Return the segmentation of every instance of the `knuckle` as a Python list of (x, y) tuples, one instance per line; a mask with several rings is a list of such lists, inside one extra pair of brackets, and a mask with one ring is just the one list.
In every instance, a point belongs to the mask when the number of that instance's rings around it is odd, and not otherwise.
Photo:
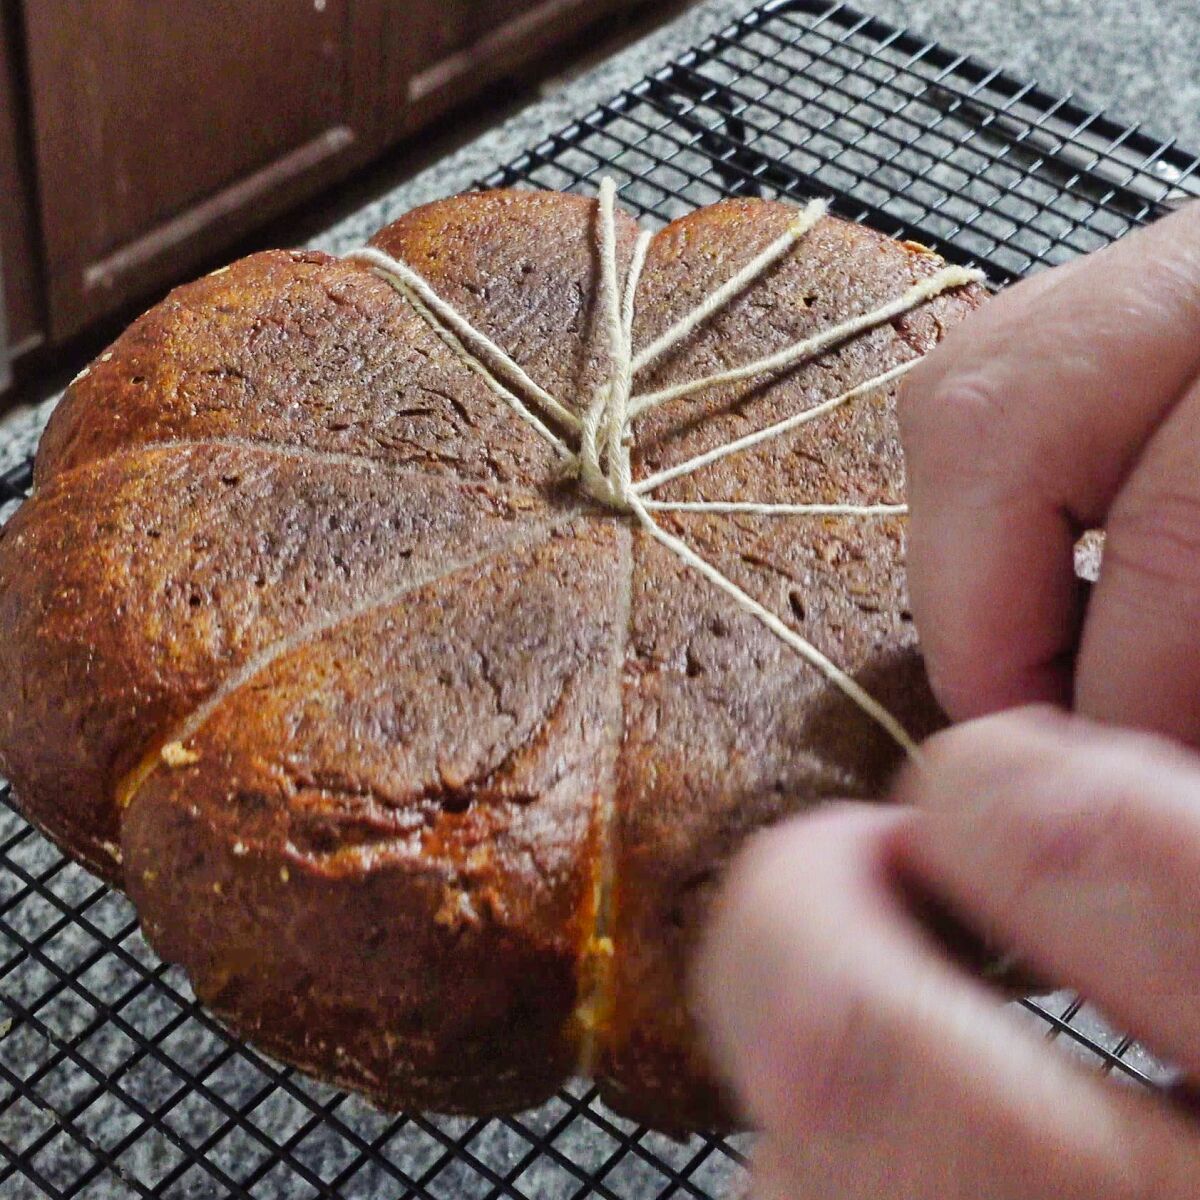
[(1085, 736), (1043, 736), (1028, 723), (1023, 738), (1016, 736), (1002, 746), (994, 743), (993, 757), (974, 772), (983, 798), (977, 834), (1024, 866), (1014, 884), (1020, 890), (1035, 879), (1097, 873), (1111, 869), (1122, 857), (1144, 853), (1153, 837), (1152, 823), (1145, 819), (1145, 806), (1138, 802), (1136, 779), (1132, 779), (1122, 755), (1114, 756)]
[(1071, 878), (1113, 878), (1114, 867), (1126, 860), (1144, 861), (1144, 854), (1150, 849), (1147, 831), (1134, 815), (1136, 802), (1134, 797), (1111, 792), (1103, 798), (1091, 798), (1072, 804), (1035, 811), (1026, 810), (1014, 824), (1013, 840), (1025, 844), (1025, 879), (1016, 881), (1019, 889), (1032, 882)]
[(1159, 808), (1147, 802), (1145, 770), (1150, 757), (1142, 737), (1105, 730), (1042, 707), (984, 718), (938, 736), (927, 744), (925, 768), (935, 800), (942, 807), (956, 799), (970, 801), (975, 836), (1006, 864), (1016, 901), (1034, 884), (1074, 878), (1112, 878), (1118, 870), (1125, 879), (1142, 864), (1159, 863), (1172, 849), (1172, 831), (1166, 827)]
[(981, 432), (991, 427), (1000, 406), (996, 392), (978, 375), (963, 376), (958, 371), (940, 372), (926, 363), (912, 373), (901, 387), (897, 403), (897, 413), (902, 436), (917, 439), (942, 433), (951, 428), (956, 430), (969, 429)]
[(1143, 231), (1141, 240), (1151, 245), (1149, 252), (1143, 247), (1141, 257), (1141, 273), (1156, 304), (1176, 320), (1181, 314), (1193, 321), (1200, 317), (1200, 201), (1193, 201), (1182, 206), (1167, 218)]
[(1106, 746), (1097, 737), (1083, 740), (1016, 800), (1009, 836), (1015, 846), (1024, 846), (1029, 872), (1034, 875), (1085, 878), (1098, 882), (1163, 883), (1188, 861), (1200, 860), (1200, 822), (1180, 819), (1177, 789), (1187, 789), (1193, 781), (1165, 763), (1154, 764), (1154, 742), (1134, 735), (1122, 735)]

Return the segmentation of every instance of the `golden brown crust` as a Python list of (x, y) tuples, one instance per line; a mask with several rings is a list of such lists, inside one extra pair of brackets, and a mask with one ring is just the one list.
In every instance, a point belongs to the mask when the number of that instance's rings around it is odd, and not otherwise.
[[(596, 270), (595, 201), (562, 193), (502, 189), (458, 196), (424, 205), (382, 229), (370, 243), (410, 264), (479, 329), (505, 348), (535, 380), (574, 411), (581, 411), (606, 374), (607, 344), (594, 293)], [(616, 250), (619, 269), (625, 271), (638, 226), (626, 213), (617, 213)]]
[[(39, 448), (36, 495), (0, 535), (0, 635), (13, 650), (0, 664), (0, 762), (28, 813), (69, 849), (119, 879), (111, 848), (124, 847), (126, 884), (158, 949), (186, 966), (199, 992), (235, 1029), (281, 1057), (394, 1105), (490, 1113), (539, 1101), (571, 1072), (585, 1041), (613, 1106), (669, 1129), (730, 1121), (687, 1012), (685, 983), (694, 936), (722, 865), (747, 833), (830, 795), (878, 796), (896, 757), (895, 745), (825, 679), (628, 520), (579, 498), (543, 441), (499, 404), (395, 292), (361, 264), (274, 251), (187, 286), (141, 318), (68, 392)], [(410, 264), (567, 406), (581, 412), (608, 369), (598, 313), (594, 201), (548, 193), (498, 192), (456, 198), (413, 211), (373, 240)], [(902, 523), (894, 518), (781, 518), (659, 513), (659, 520), (861, 680), (919, 736), (938, 724), (904, 608)], [(827, 219), (758, 284), (638, 381), (652, 387), (746, 361), (893, 297), (940, 260), (858, 227)], [(928, 348), (984, 297), (968, 287), (780, 376), (673, 401), (637, 422), (633, 470), (643, 475), (836, 394)], [(660, 499), (898, 501), (904, 485), (889, 393), (878, 392), (788, 435), (667, 485)], [(655, 236), (639, 292), (635, 343), (644, 344), (773, 238), (794, 210), (760, 201), (729, 201), (675, 222)], [(610, 874), (615, 907), (595, 931), (596, 882)], [(636, 229), (620, 216), (617, 258), (624, 269)]]
[(35, 477), (40, 486), (61, 471), (145, 443), (230, 437), (349, 454), (398, 466), (415, 466), (463, 481), (539, 484), (553, 467), (550, 450), (530, 431), (514, 423), (479, 380), (468, 373), (398, 293), (362, 265), (315, 253), (273, 251), (256, 254), (177, 290), (135, 322), (68, 390), (49, 423), (38, 452)]

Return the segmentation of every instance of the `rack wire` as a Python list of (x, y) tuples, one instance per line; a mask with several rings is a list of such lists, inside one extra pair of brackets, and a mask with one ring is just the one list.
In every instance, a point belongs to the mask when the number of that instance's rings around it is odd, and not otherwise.
[[(0, 784), (0, 1192), (9, 1200), (151, 1197), (394, 1197), (534, 1200), (644, 1200), (727, 1195), (741, 1171), (743, 1143), (708, 1136), (677, 1142), (611, 1115), (587, 1085), (571, 1086), (539, 1111), (493, 1120), (380, 1114), (356, 1098), (308, 1080), (230, 1038), (196, 1003), (180, 973), (158, 962), (142, 940), (130, 904), (66, 858), (27, 825)], [(840, 5), (818, 0), (769, 2), (479, 182), (487, 186), (519, 184), (593, 192), (602, 172), (618, 177), (622, 201), (653, 225), (730, 194), (829, 198), (839, 214), (936, 247), (951, 260), (976, 262), (999, 284), (1099, 246), (1200, 192), (1196, 157), (1167, 141)], [(1101, 1069), (1148, 1087), (1164, 1081), (1164, 1070), (1129, 1039), (1112, 1032), (1076, 997), (1059, 995), (1025, 1001), (1028, 1020)], [(0, 476), (0, 521), (28, 494), (33, 469), (28, 461)]]

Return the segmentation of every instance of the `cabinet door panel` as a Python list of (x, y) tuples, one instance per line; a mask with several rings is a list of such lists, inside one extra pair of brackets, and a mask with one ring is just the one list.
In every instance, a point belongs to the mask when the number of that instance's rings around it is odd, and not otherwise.
[(426, 63), (434, 63), (474, 44), (489, 33), (530, 9), (538, 7), (541, 0), (494, 0), (484, 5), (475, 0), (444, 0), (443, 4), (429, 5), (425, 27), (419, 30), (414, 46), (415, 54)]
[(54, 0), (27, 0), (24, 10), (53, 334), (61, 337), (127, 297), (143, 292), (369, 153), (386, 133), (375, 108), (397, 82), (384, 79), (383, 0)]

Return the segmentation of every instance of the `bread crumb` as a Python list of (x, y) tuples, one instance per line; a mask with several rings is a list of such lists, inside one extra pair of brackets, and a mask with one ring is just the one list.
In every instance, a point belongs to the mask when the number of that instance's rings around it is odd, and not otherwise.
[(282, 882), (285, 883), (289, 882), (290, 878), (290, 872), (288, 867), (285, 865), (280, 868), (279, 875)]
[(154, 882), (158, 877), (158, 872), (153, 869), (146, 869), (142, 871), (142, 879), (146, 882)]
[(239, 840), (234, 843), (232, 847), (232, 854), (235, 856), (240, 857), (244, 856), (249, 852), (245, 844)]
[(120, 847), (109, 841), (104, 841), (101, 844), (104, 851), (118, 864), (123, 863), (123, 856)]
[(192, 765), (200, 761), (200, 755), (195, 752), (184, 747), (181, 742), (176, 741), (165, 744), (160, 751), (161, 758), (164, 763), (173, 768), (178, 768)]
[(611, 937), (607, 936), (593, 936), (589, 942), (588, 949), (591, 954), (599, 957), (612, 958), (614, 954), (614, 945)]
[(112, 357), (112, 351), (108, 351), (101, 355), (99, 361), (102, 362), (106, 362), (110, 361)]
[(222, 885), (220, 881), (215, 881), (212, 885), (212, 890), (216, 895), (221, 895), (223, 891)]
[(226, 265), (216, 269), (210, 273), (210, 278), (218, 276), (228, 271), (230, 266)]
[(455, 930), (466, 924), (475, 924), (478, 920), (478, 916), (469, 896), (465, 891), (447, 887), (444, 891), (442, 903), (434, 917), (436, 924)]
[(89, 364), (79, 371), (75, 377), (71, 381), (71, 386), (73, 386), (87, 377), (91, 371), (91, 365)]

